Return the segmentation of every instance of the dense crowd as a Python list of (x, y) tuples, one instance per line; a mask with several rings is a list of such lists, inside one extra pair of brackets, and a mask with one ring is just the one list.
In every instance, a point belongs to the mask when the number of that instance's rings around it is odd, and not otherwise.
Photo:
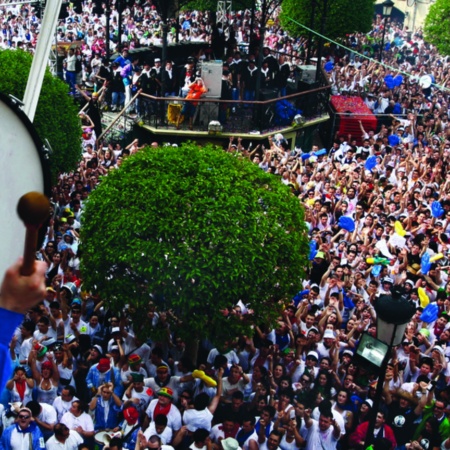
[[(292, 149), (282, 135), (276, 134), (261, 146), (244, 147), (242, 139), (231, 139), (225, 151), (238, 152), (281, 179), (303, 203), (311, 244), (311, 267), (302, 286), (273, 329), (256, 326), (254, 336), (239, 336), (217, 348), (204, 341), (195, 367), (170, 317), (150, 302), (146, 314), (153, 325), (168, 327), (165, 340), (143, 342), (134, 335), (127, 304), (122, 311), (111, 311), (101, 297), (81, 290), (79, 238), (84, 203), (103, 175), (120, 166), (121, 160), (143, 148), (137, 139), (125, 147), (120, 141), (95, 144), (101, 130), (99, 106), (107, 90), (88, 96), (82, 87), (109, 73), (110, 104), (119, 109), (144, 71), (157, 94), (175, 95), (196, 79), (195, 58), (185, 62), (173, 85), (162, 86), (158, 76), (161, 70), (175, 72), (170, 62), (129, 60), (128, 49), (160, 43), (159, 18), (150, 3), (126, 9), (122, 37), (111, 40), (112, 49), (122, 52), (110, 67), (105, 60), (105, 16), (94, 13), (95, 4), (85, 3), (80, 11), (69, 8), (67, 18), (59, 24), (58, 41), (82, 42), (67, 55), (65, 71), (73, 95), (78, 90), (90, 103), (82, 118), (84, 155), (77, 171), (61, 175), (52, 193), (52, 218), (39, 258), (47, 264), (45, 300), (30, 310), (8, 346), (16, 368), (3, 393), (1, 449), (27, 449), (126, 448), (224, 450), (366, 449), (368, 418), (375, 417), (375, 448), (425, 450), (450, 449), (450, 396), (448, 359), (450, 355), (450, 289), (447, 271), (450, 225), (450, 136), (447, 83), (449, 64), (420, 36), (394, 23), (387, 29), (383, 65), (356, 55), (376, 55), (380, 49), (381, 23), (378, 18), (371, 34), (347, 36), (351, 52), (335, 50), (326, 55), (334, 95), (362, 95), (372, 111), (387, 115), (379, 129), (366, 130), (361, 123), (359, 136), (337, 136), (331, 149)], [(240, 98), (249, 100), (242, 74), (253, 71), (252, 58), (257, 47), (249, 35), (250, 12), (234, 13), (229, 30), (211, 29), (207, 15), (195, 12), (182, 14), (179, 28), (173, 22), (169, 39), (211, 41), (212, 52), (200, 58), (225, 57), (224, 76)], [(379, 296), (394, 293), (413, 303), (416, 311), (407, 327), (402, 344), (394, 349), (385, 375), (379, 378), (352, 359), (362, 333), (377, 334), (375, 304)], [(275, 24), (266, 37), (264, 53), (266, 80), (282, 94), (287, 80), (305, 56), (306, 40), (290, 38)], [(34, 46), (40, 21), (30, 8), (7, 7), (2, 14), (3, 47)], [(384, 383), (380, 410), (373, 411), (376, 383)], [(239, 301), (227, 313), (244, 317), (251, 312)], [(430, 74), (433, 83), (425, 88), (419, 79)], [(117, 30), (117, 14), (113, 7), (112, 29)], [(387, 79), (403, 78), (396, 86)], [(276, 57), (274, 50), (287, 54)]]

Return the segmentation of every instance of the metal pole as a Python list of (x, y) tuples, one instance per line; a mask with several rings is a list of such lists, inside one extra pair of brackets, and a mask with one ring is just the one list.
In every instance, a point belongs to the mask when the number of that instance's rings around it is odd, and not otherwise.
[(162, 25), (162, 34), (163, 38), (162, 43), (162, 65), (161, 80), (163, 87), (165, 83), (166, 74), (164, 69), (168, 58), (168, 41), (167, 43), (168, 35), (168, 19), (166, 16)]
[[(312, 39), (313, 35), (312, 31), (309, 31), (308, 38), (308, 44), (306, 61), (306, 65), (309, 65), (311, 61), (312, 47)], [(316, 0), (312, 0), (312, 5), (310, 21), (310, 30), (313, 30), (314, 26), (315, 11), (316, 5)]]
[(106, 7), (105, 11), (106, 19), (106, 35), (105, 39), (106, 51), (106, 58), (109, 62), (110, 56), (110, 22), (111, 6), (110, 4), (111, 0), (106, 0)]
[(387, 367), (390, 356), (391, 350), (391, 346), (385, 356), (380, 369), (375, 396), (371, 413), (372, 417), (370, 418), (365, 441), (364, 442), (364, 448), (368, 448), (372, 444), (374, 440), (374, 433), (376, 417), (379, 410), (384, 384), (384, 380)]
[(328, 4), (328, 0), (323, 0), (323, 4), (322, 17), (320, 31), (321, 36), (319, 36), (319, 42), (317, 58), (316, 73), (316, 81), (320, 81), (320, 75), (322, 68), (322, 62), (321, 64), (323, 45), (323, 36), (325, 32), (325, 26), (327, 14)]
[[(258, 60), (256, 61), (257, 67), (257, 72), (255, 90), (255, 99), (260, 101), (261, 90), (262, 74), (261, 70), (263, 62), (263, 55), (264, 41), (266, 29), (267, 16), (268, 6), (268, 0), (263, 0), (261, 13), (260, 34), (260, 39), (258, 56)], [(262, 113), (262, 109), (260, 104), (253, 110), (253, 119), (257, 124), (261, 124)]]
[(386, 355), (385, 355), (380, 368), (372, 411), (372, 416), (369, 422), (365, 441), (364, 442), (364, 448), (368, 448), (372, 444), (374, 440), (374, 433), (376, 417), (378, 413), (382, 397), (382, 395), (387, 366), (392, 353), (393, 343), (397, 330), (397, 326), (395, 326), (391, 338)]
[(122, 22), (122, 0), (117, 0), (118, 18), (118, 43), (117, 47), (120, 54), (122, 50), (121, 34)]
[(61, 5), (61, 0), (48, 0), (45, 10), (40, 33), (32, 63), (23, 99), (24, 105), (23, 110), (31, 122), (33, 122), (40, 94), (51, 47), (52, 43), (54, 30), (55, 30)]
[(253, 33), (255, 29), (255, 14), (256, 4), (256, 0), (253, 0), (252, 4), (251, 17), (251, 33)]
[(418, 5), (418, 1), (416, 0), (414, 4), (414, 9), (412, 25), (412, 31), (413, 35), (415, 33), (415, 29), (416, 17)]
[(383, 30), (382, 37), (382, 41), (379, 54), (379, 61), (382, 62), (382, 58), (383, 50), (384, 46), (385, 34), (387, 23), (387, 17), (385, 17), (384, 20)]

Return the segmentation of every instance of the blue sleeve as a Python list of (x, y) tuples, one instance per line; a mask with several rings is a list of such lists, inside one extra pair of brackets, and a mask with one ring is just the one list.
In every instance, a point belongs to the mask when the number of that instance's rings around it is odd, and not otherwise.
[(24, 315), (0, 308), (0, 365), (0, 391), (3, 391), (7, 381), (11, 378), (12, 363), (9, 351), (9, 344), (15, 329), (23, 322)]
[(12, 427), (7, 427), (3, 432), (2, 436), (0, 440), (0, 450), (9, 450), (10, 448), (11, 428)]
[(92, 370), (94, 366), (92, 366), (89, 370), (86, 379), (87, 386), (90, 390), (94, 385), (93, 380), (93, 370)]
[(45, 449), (46, 448), (44, 438), (40, 429), (38, 427), (33, 434), (33, 438), (34, 448), (33, 450), (41, 449)]
[(115, 377), (114, 384), (114, 393), (121, 399), (124, 393), (124, 386), (123, 386), (121, 378), (120, 371), (114, 368), (114, 379)]

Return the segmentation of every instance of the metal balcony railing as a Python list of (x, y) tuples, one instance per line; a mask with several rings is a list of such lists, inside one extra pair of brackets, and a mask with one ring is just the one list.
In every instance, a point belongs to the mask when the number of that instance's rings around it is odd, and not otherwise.
[[(266, 92), (265, 95), (274, 97), (259, 101), (231, 100), (221, 100), (214, 98), (203, 98), (195, 100), (189, 100), (179, 97), (157, 97), (141, 93), (137, 93), (110, 124), (105, 129), (98, 139), (105, 140), (122, 118), (126, 118), (155, 132), (163, 131), (184, 134), (208, 133), (241, 134), (260, 134), (273, 133), (291, 127), (307, 126), (308, 122), (313, 121), (327, 115), (327, 107), (329, 100), (329, 86), (322, 86), (310, 90), (280, 97), (276, 97), (276, 93)], [(190, 102), (196, 105), (192, 122), (181, 114), (184, 104)]]

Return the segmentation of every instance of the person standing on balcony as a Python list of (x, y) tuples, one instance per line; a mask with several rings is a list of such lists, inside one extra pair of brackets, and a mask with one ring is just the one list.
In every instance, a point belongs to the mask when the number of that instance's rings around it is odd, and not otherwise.
[[(179, 129), (180, 124), (182, 115), (186, 118), (189, 118), (189, 129), (192, 130), (193, 128), (193, 122), (196, 111), (199, 102), (191, 102), (187, 101), (184, 105), (180, 115), (177, 122), (177, 129)], [(186, 99), (199, 99), (203, 94), (207, 92), (207, 89), (202, 78), (198, 77), (194, 82), (189, 85), (189, 90)]]

